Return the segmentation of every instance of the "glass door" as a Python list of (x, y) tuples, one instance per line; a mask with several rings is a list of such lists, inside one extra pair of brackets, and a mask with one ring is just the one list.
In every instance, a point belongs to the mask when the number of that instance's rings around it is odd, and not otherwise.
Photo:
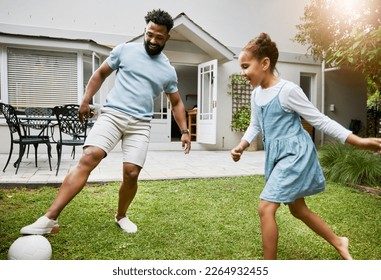
[(198, 104), (197, 106), (198, 110), (197, 114), (198, 124), (197, 142), (201, 143), (212, 144), (216, 144), (216, 128), (217, 106), (217, 60), (214, 60), (198, 65)]

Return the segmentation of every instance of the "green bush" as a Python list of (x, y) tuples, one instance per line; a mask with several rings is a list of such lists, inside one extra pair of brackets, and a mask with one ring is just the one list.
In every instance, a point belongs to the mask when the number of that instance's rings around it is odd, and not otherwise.
[(328, 180), (339, 183), (363, 185), (373, 187), (381, 187), (381, 159), (380, 155), (371, 153), (371, 152), (355, 148), (349, 145), (345, 145), (335, 142), (334, 143), (326, 144), (319, 148), (319, 157), (325, 175)]
[(232, 130), (238, 132), (245, 132), (248, 127), (250, 123), (251, 114), (251, 110), (249, 106), (244, 106), (234, 114), (233, 115), (231, 125)]

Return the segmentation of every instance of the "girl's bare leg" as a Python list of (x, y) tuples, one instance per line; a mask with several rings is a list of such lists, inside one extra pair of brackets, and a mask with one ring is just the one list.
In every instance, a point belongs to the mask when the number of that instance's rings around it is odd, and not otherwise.
[(290, 210), (291, 214), (305, 223), (306, 225), (332, 245), (338, 252), (342, 257), (342, 258), (347, 260), (351, 260), (352, 258), (349, 252), (349, 241), (347, 237), (340, 237), (336, 235), (320, 217), (313, 212), (309, 210), (305, 202), (304, 198), (300, 198), (293, 203), (288, 205)]
[(275, 215), (278, 208), (280, 204), (262, 200), (259, 204), (258, 211), (261, 223), (262, 241), (263, 248), (264, 254), (264, 260), (273, 260), (277, 258), (278, 240), (278, 227), (275, 219)]

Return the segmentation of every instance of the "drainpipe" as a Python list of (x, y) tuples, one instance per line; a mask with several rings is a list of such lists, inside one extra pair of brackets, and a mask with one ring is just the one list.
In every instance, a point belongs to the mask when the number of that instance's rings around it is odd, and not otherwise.
[[(323, 56), (322, 63), (322, 99), (321, 103), (322, 103), (321, 107), (321, 111), (324, 115), (325, 113), (325, 108), (324, 110), (325, 104), (325, 55), (326, 57), (325, 51), (323, 51), (322, 56)], [(325, 144), (324, 143), (324, 133), (325, 132), (321, 131), (321, 145)]]

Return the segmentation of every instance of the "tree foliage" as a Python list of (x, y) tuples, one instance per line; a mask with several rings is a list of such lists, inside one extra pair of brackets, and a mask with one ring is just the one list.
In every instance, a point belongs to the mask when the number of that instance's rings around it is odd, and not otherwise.
[(301, 19), (304, 23), (297, 25), (298, 31), (294, 40), (304, 45), (309, 45), (308, 51), (317, 59), (326, 59), (327, 63), (332, 66), (348, 66), (355, 70), (361, 71), (372, 84), (376, 86), (378, 92), (381, 87), (381, 0), (312, 0), (305, 8), (304, 15)]

